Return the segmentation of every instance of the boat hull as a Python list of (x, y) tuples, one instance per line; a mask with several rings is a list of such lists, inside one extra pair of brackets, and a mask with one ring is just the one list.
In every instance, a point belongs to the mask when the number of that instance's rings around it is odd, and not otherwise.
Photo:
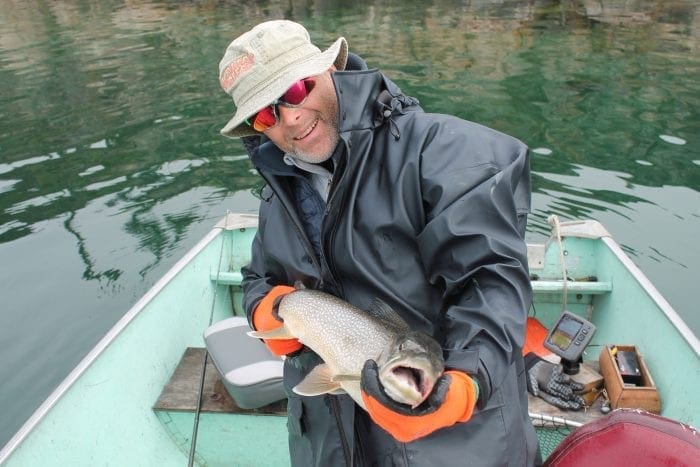
[[(205, 347), (202, 334), (209, 324), (241, 313), (240, 267), (248, 261), (251, 243), (257, 227), (257, 217), (231, 214), (179, 261), (142, 299), (138, 301), (71, 373), (0, 452), (0, 463), (10, 466), (121, 465), (184, 465), (188, 458), (195, 414), (193, 410), (153, 411), (153, 407), (187, 347)], [(572, 233), (562, 236), (562, 250), (554, 237), (545, 246), (533, 246), (530, 268), (538, 277), (533, 282), (535, 300), (533, 311), (546, 326), (552, 325), (564, 307), (589, 319), (598, 329), (583, 359), (595, 361), (604, 345), (635, 345), (644, 357), (662, 398), (662, 415), (696, 426), (700, 422), (696, 387), (700, 387), (699, 341), (658, 292), (612, 239), (605, 236), (590, 238)], [(201, 413), (195, 459), (199, 465), (284, 465), (289, 463), (285, 416), (219, 413)], [(539, 427), (540, 442), (554, 434), (554, 444), (543, 445), (545, 457), (563, 437), (559, 428)], [(573, 281), (562, 281), (562, 262)], [(576, 421), (555, 420), (554, 425), (576, 425)]]

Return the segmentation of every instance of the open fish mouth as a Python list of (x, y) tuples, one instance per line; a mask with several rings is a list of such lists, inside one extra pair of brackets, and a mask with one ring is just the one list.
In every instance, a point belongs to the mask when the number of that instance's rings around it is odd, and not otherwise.
[(421, 404), (430, 395), (435, 383), (435, 378), (431, 377), (426, 371), (420, 368), (416, 367), (401, 365), (397, 365), (390, 368), (384, 375), (382, 383), (387, 395), (398, 402), (406, 404), (414, 408)]
[(393, 374), (399, 379), (404, 379), (407, 383), (407, 385), (413, 386), (422, 397), (427, 397), (432, 389), (433, 384), (428, 379), (425, 371), (415, 368), (403, 366), (398, 366), (391, 370)]

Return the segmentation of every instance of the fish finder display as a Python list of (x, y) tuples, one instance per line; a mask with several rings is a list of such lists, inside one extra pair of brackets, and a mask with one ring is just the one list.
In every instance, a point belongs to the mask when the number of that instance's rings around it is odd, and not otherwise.
[(564, 311), (545, 339), (544, 346), (559, 356), (564, 360), (572, 361), (577, 361), (590, 341), (596, 329), (594, 325), (585, 319), (568, 311)]
[(550, 341), (562, 350), (567, 350), (582, 327), (583, 323), (574, 319), (569, 316), (564, 316), (562, 318), (552, 334)]

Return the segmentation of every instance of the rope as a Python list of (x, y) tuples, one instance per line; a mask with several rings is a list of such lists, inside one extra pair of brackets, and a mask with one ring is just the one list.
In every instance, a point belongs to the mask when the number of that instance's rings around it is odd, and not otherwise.
[(568, 276), (565, 261), (559, 222), (558, 216), (554, 215), (550, 215), (547, 220), (549, 224), (553, 227), (553, 232), (556, 237), (559, 249), (559, 254), (563, 283), (563, 302), (562, 309), (566, 310), (567, 306), (568, 284)]
[[(188, 467), (192, 467), (194, 463), (199, 422), (203, 397), (206, 369), (208, 361), (208, 353), (205, 349), (204, 361), (201, 370), (199, 385), (197, 406), (196, 405), (191, 444), (188, 462)], [(219, 258), (217, 269), (217, 273), (213, 297), (210, 311), (209, 326), (213, 325), (213, 316), (219, 288), (219, 280), (223, 255), (224, 243), (224, 237), (222, 236)], [(223, 230), (228, 230), (229, 211), (227, 209)]]

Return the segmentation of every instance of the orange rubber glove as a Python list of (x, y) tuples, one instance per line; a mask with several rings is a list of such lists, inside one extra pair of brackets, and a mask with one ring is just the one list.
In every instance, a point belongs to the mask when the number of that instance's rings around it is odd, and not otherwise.
[[(253, 326), (256, 331), (269, 331), (281, 327), (283, 324), (282, 320), (277, 316), (277, 307), (281, 298), (285, 295), (295, 290), (294, 287), (278, 285), (272, 288), (257, 305), (253, 312), (252, 318)], [(304, 346), (296, 339), (269, 339), (263, 341), (271, 352), (276, 355), (281, 356), (288, 355), (300, 350)]]
[(399, 441), (407, 443), (428, 435), (439, 429), (451, 426), (458, 422), (466, 422), (471, 418), (479, 393), (477, 383), (467, 374), (460, 371), (448, 370), (438, 379), (428, 399), (415, 409), (395, 401), (386, 395), (378, 378), (377, 364), (372, 360), (368, 360), (363, 367), (361, 379), (362, 396), (366, 409), (373, 421)]
[(545, 348), (543, 344), (548, 334), (548, 330), (540, 321), (533, 317), (528, 317), (526, 325), (525, 342), (522, 349), (522, 355), (524, 356), (532, 352), (533, 352), (540, 357), (544, 357), (553, 353), (549, 349)]

